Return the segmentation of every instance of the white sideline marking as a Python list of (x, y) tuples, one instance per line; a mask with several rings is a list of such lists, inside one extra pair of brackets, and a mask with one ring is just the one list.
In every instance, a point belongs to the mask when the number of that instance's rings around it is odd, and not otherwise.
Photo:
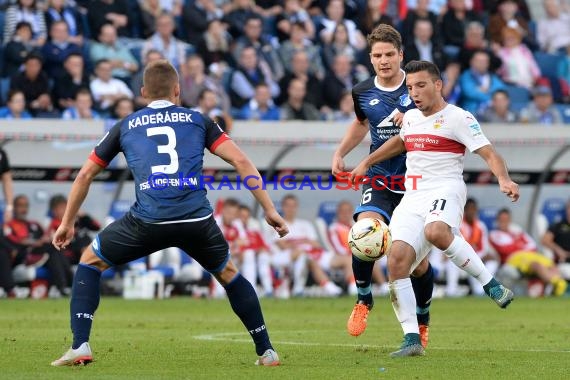
[[(277, 340), (272, 340), (273, 343), (280, 345), (309, 346), (337, 347), (360, 348), (396, 349), (396, 346), (386, 345), (362, 344), (334, 343), (312, 342), (283, 341)], [(247, 338), (237, 338), (227, 339), (230, 337), (239, 336), (243, 336), (246, 334), (242, 332), (225, 332), (221, 333), (209, 334), (193, 336), (192, 339), (207, 341), (220, 341), (234, 343), (251, 343), (251, 339)], [(495, 349), (494, 352), (533, 352), (556, 353), (570, 353), (570, 350), (533, 349)], [(430, 346), (427, 350), (460, 351), (478, 351), (489, 352), (489, 350), (479, 349), (481, 350), (453, 347), (434, 347)], [(307, 331), (287, 331), (287, 333), (298, 332), (309, 332)], [(276, 333), (274, 330), (272, 334)]]

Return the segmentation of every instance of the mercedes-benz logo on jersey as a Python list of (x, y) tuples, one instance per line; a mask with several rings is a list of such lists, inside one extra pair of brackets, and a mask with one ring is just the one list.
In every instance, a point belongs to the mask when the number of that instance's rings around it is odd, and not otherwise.
[(372, 99), (369, 103), (369, 105), (373, 106), (381, 102), (379, 101), (381, 100), (374, 98), (376, 99)]
[(411, 102), (411, 97), (410, 99), (409, 94), (404, 94), (399, 97), (399, 104), (404, 107), (406, 107), (410, 105), (412, 101)]

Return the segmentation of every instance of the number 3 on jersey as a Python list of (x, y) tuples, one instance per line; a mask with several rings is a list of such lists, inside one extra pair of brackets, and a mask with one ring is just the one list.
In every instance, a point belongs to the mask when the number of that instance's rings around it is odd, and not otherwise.
[(170, 163), (167, 165), (156, 165), (151, 167), (151, 171), (154, 175), (156, 173), (173, 174), (177, 172), (179, 167), (178, 155), (175, 149), (176, 147), (176, 136), (175, 132), (172, 127), (166, 126), (159, 127), (152, 127), (147, 129), (147, 136), (164, 135), (167, 137), (168, 142), (164, 145), (158, 145), (157, 148), (158, 153), (168, 154), (170, 158)]

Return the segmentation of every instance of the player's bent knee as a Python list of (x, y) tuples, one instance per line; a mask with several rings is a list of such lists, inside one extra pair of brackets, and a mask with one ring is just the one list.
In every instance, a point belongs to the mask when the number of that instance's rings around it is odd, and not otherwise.
[(103, 271), (111, 267), (95, 254), (90, 244), (83, 252), (80, 261), (80, 263), (95, 267), (99, 269), (101, 271)]
[(429, 262), (427, 258), (424, 258), (418, 265), (414, 271), (410, 274), (414, 277), (420, 277), (424, 275), (427, 271), (429, 266)]
[(215, 278), (219, 281), (221, 285), (225, 287), (226, 286), (234, 279), (238, 272), (237, 268), (233, 262), (232, 260), (228, 260), (227, 264), (226, 265), (220, 272), (214, 273), (213, 274)]
[(441, 246), (443, 246), (443, 249), (447, 248), (453, 239), (453, 235), (450, 226), (443, 222), (437, 221), (427, 224), (424, 228), (424, 232), (426, 240), (442, 250)]

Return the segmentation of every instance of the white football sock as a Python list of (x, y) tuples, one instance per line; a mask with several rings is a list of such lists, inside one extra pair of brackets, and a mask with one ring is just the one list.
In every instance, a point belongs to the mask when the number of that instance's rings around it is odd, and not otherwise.
[(259, 252), (257, 255), (257, 262), (259, 278), (263, 289), (264, 293), (268, 294), (273, 292), (273, 281), (270, 263), (271, 256), (266, 252)]
[[(468, 280), (471, 287), (471, 289), (474, 295), (485, 295), (484, 290), (482, 286), (475, 278), (469, 276)], [(485, 262), (484, 263), (484, 264), (488, 271), (493, 275), (496, 273), (499, 267), (499, 261), (495, 260), (490, 260)]]
[(308, 273), (308, 258), (305, 254), (301, 254), (296, 259), (293, 264), (293, 293), (295, 294), (304, 293), (305, 285), (307, 281)]
[(410, 277), (403, 279), (399, 279), (389, 283), (390, 291), (390, 297), (395, 314), (402, 327), (404, 334), (413, 333), (419, 334), (419, 328), (416, 313), (416, 301)]
[(443, 252), (455, 265), (464, 270), (473, 277), (478, 280), (481, 285), (485, 285), (490, 282), (493, 277), (491, 273), (486, 268), (480, 257), (476, 253), (470, 244), (468, 244), (462, 237), (456, 236), (449, 247), (445, 250)]
[(255, 252), (250, 249), (246, 249), (242, 254), (242, 259), (240, 271), (243, 277), (251, 283), (254, 288), (256, 288), (257, 278), (256, 263), (256, 259)]

